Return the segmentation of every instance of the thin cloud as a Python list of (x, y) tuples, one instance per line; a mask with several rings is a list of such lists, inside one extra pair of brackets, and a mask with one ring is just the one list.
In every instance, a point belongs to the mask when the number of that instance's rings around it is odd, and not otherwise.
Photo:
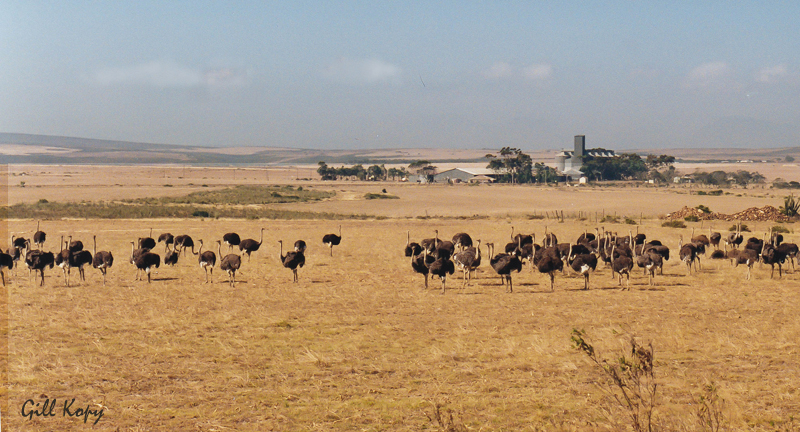
[(552, 66), (548, 64), (539, 64), (535, 65), (531, 65), (522, 69), (522, 75), (526, 78), (530, 80), (544, 80), (549, 78), (552, 76), (553, 70)]
[(510, 64), (503, 62), (498, 62), (493, 65), (482, 73), (486, 78), (493, 79), (501, 79), (510, 77), (514, 75), (514, 68)]
[(245, 73), (229, 68), (223, 68), (204, 70), (191, 68), (170, 62), (155, 61), (128, 67), (113, 67), (101, 69), (94, 74), (94, 81), (104, 86), (121, 85), (141, 85), (162, 88), (184, 88), (202, 86), (236, 86), (245, 84), (247, 79)]
[(494, 80), (515, 79), (523, 78), (528, 80), (537, 81), (545, 80), (551, 77), (553, 72), (553, 67), (549, 64), (535, 64), (520, 68), (511, 65), (505, 62), (497, 62), (481, 73), (485, 78)]
[(341, 58), (330, 64), (323, 73), (324, 77), (330, 80), (338, 82), (357, 85), (362, 84), (397, 83), (400, 81), (402, 70), (398, 66), (376, 59), (351, 59)]
[(701, 65), (691, 70), (687, 76), (687, 84), (693, 86), (707, 87), (715, 84), (719, 84), (727, 80), (730, 74), (730, 67), (724, 62), (709, 62)]
[(777, 65), (770, 67), (766, 67), (759, 70), (756, 75), (756, 81), (763, 83), (773, 83), (782, 80), (790, 76), (788, 68), (784, 65)]

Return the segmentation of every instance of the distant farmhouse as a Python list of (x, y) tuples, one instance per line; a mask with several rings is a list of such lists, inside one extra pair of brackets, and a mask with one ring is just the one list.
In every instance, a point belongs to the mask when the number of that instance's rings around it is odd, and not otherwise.
[(494, 182), (498, 175), (494, 170), (486, 168), (455, 168), (438, 173), (434, 177), (434, 181), (438, 183), (442, 182), (446, 183), (450, 182), (455, 183), (459, 183), (463, 182), (468, 183), (483, 183)]
[(615, 156), (614, 150), (601, 150), (591, 149), (587, 151), (585, 147), (585, 135), (578, 135), (574, 137), (574, 151), (563, 150), (555, 156), (556, 168), (559, 175), (565, 176), (568, 180), (582, 178), (584, 173), (579, 170), (583, 164), (583, 159), (585, 156), (610, 158)]
[[(491, 183), (495, 181), (500, 174), (488, 168), (463, 168), (459, 167), (436, 173), (433, 177), (433, 183)], [(417, 182), (426, 183), (428, 179), (423, 175), (409, 175), (408, 180), (412, 182)]]

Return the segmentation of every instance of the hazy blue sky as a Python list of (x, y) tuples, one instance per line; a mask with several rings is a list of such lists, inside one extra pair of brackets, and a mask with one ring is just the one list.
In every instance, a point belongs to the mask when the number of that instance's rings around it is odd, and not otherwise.
[(565, 1), (126, 1), (52, 1), (4, 0), (0, 2), (0, 131), (175, 144), (227, 146), (277, 146), (303, 148), (362, 148), (413, 147), (558, 149), (571, 146), (574, 134), (586, 134), (589, 148), (800, 146), (800, 1), (577, 2)]

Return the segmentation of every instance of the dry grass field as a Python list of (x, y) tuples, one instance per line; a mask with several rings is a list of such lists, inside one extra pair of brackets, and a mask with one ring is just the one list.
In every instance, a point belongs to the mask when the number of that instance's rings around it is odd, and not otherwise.
[[(421, 187), (412, 185), (303, 182), (302, 186), (337, 191), (337, 198), (315, 203), (282, 204), (278, 207), (380, 216), (364, 220), (236, 220), (230, 219), (44, 220), (48, 250), (56, 250), (59, 236), (71, 235), (89, 245), (96, 234), (98, 249), (111, 250), (116, 258), (104, 287), (98, 270), (87, 269), (84, 283), (73, 270), (68, 288), (58, 267), (46, 270), (44, 287), (32, 282), (25, 267), (15, 269), (8, 285), (9, 337), (9, 413), (2, 416), (9, 430), (234, 431), (467, 430), (545, 431), (626, 430), (629, 421), (603, 390), (610, 388), (603, 376), (569, 340), (573, 328), (586, 330), (602, 358), (615, 359), (631, 336), (654, 346), (659, 430), (705, 430), (695, 418), (704, 383), (714, 382), (723, 400), (724, 430), (788, 431), (800, 428), (795, 419), (800, 413), (800, 281), (793, 271), (770, 280), (769, 267), (755, 266), (752, 280), (744, 281), (745, 268), (702, 259), (702, 271), (689, 275), (673, 255), (652, 288), (640, 271), (634, 271), (631, 290), (623, 292), (602, 263), (591, 277), (591, 289), (584, 292), (582, 277), (557, 274), (555, 292), (550, 291), (548, 277), (527, 267), (514, 277), (514, 293), (507, 293), (485, 258), (476, 280), (463, 288), (458, 273), (448, 279), (445, 295), (435, 279), (427, 290), (402, 253), (408, 229), (416, 242), (438, 230), (445, 239), (462, 230), (483, 241), (505, 245), (512, 226), (541, 238), (546, 226), (566, 242), (599, 225), (592, 220), (530, 220), (525, 215), (555, 210), (646, 215), (638, 230), (663, 241), (677, 254), (678, 233), (688, 237), (691, 229), (665, 229), (654, 216), (688, 205), (704, 204), (716, 211), (732, 212), (756, 205), (780, 205), (780, 194), (767, 190), (738, 190), (720, 197), (689, 195), (682, 189), (608, 188), (584, 189), (487, 186)], [(213, 284), (206, 284), (195, 255), (183, 256), (175, 267), (160, 266), (151, 283), (134, 280), (136, 270), (128, 261), (132, 241), (149, 233), (187, 234), (210, 245), (229, 230), (255, 239), (264, 226), (264, 243), (249, 262), (245, 257), (235, 287), (228, 286), (226, 275), (216, 267)], [(20, 188), (18, 175), (10, 177), (9, 203), (40, 200), (108, 200), (158, 195), (184, 195), (203, 178), (163, 188), (163, 178), (120, 179), (116, 188), (57, 175), (47, 180), (31, 174)], [(299, 284), (278, 261), (278, 239), (290, 245), (299, 238), (308, 241), (307, 265), (299, 271)], [(56, 397), (55, 417), (22, 417), (20, 410), (28, 398), (41, 403)], [(77, 406), (104, 410), (99, 422), (63, 416), (63, 400), (74, 398)], [(8, 232), (31, 237), (37, 222), (29, 218), (8, 221)], [(341, 224), (344, 238), (331, 257), (320, 239)], [(362, 195), (385, 187), (400, 200), (363, 200)], [(758, 237), (774, 223), (747, 223)], [(604, 227), (623, 233), (637, 226), (608, 223)], [(292, 174), (287, 173), (269, 182), (288, 183)], [(213, 187), (233, 184), (233, 179), (214, 183)], [(715, 228), (723, 232), (730, 224), (718, 223)], [(98, 168), (108, 179), (118, 175)]]

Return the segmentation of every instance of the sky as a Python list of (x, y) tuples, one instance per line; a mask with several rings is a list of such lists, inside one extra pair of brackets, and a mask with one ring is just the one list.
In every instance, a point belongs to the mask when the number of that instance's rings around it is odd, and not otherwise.
[(507, 146), (528, 150), (571, 148), (574, 135), (586, 135), (587, 148), (627, 149), (757, 147), (800, 147), (800, 2), (794, 1), (430, 1), (59, 1), (3, 0), (0, 4), (0, 132), (36, 134), (197, 146), (259, 146), (316, 149), (432, 148), (497, 149)]

